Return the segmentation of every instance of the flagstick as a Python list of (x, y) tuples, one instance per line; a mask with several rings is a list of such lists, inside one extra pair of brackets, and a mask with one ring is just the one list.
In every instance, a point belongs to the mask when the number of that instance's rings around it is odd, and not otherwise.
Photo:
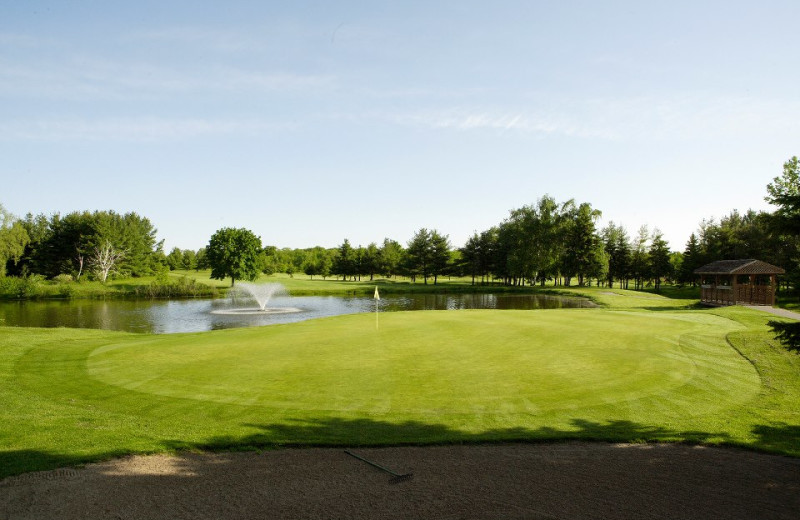
[(376, 285), (374, 294), (375, 304), (376, 326), (376, 332), (379, 328), (379, 319), (378, 310), (379, 312), (378, 303), (380, 299), (378, 288)]

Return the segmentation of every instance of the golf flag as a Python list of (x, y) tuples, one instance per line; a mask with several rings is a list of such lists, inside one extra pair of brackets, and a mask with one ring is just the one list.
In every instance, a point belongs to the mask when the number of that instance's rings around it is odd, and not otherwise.
[(375, 287), (374, 298), (376, 300), (380, 300), (379, 291), (378, 293), (378, 288), (377, 286)]

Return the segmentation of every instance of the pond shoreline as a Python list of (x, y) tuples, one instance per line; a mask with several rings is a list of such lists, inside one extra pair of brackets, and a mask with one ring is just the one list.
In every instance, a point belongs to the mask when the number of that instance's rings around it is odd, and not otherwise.
[[(231, 286), (221, 287), (207, 284), (192, 278), (184, 282), (179, 281), (162, 284), (144, 281), (138, 283), (128, 279), (105, 285), (89, 282), (72, 282), (60, 283), (49, 281), (39, 281), (12, 294), (0, 292), (0, 301), (89, 300), (121, 299), (126, 300), (174, 300), (218, 298), (228, 298)], [(565, 290), (584, 289), (579, 286), (515, 286), (496, 283), (474, 284), (459, 282), (447, 282), (436, 284), (426, 284), (418, 282), (399, 282), (382, 280), (362, 281), (320, 280), (326, 284), (335, 283), (336, 287), (328, 285), (320, 288), (308, 287), (316, 283), (312, 280), (299, 281), (304, 287), (291, 287), (286, 290), (295, 296), (372, 296), (376, 286), (381, 294), (401, 295), (406, 294), (537, 294), (564, 295)], [(270, 283), (284, 283), (284, 279), (264, 281)], [(580, 295), (590, 299), (590, 295)]]
[(230, 298), (156, 299), (149, 300), (114, 298), (110, 299), (46, 300), (0, 302), (0, 326), (90, 328), (162, 334), (203, 331), (290, 323), (312, 319), (359, 313), (434, 310), (460, 310), (477, 309), (520, 310), (597, 307), (591, 300), (573, 295), (486, 293), (436, 294), (384, 294), (379, 301), (371, 295), (347, 295), (275, 296), (266, 302), (267, 310), (261, 310), (255, 300), (247, 296), (238, 295)]

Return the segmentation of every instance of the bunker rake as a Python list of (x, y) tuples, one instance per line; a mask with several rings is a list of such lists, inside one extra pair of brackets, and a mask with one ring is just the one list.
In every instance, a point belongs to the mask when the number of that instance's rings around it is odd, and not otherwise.
[(350, 450), (344, 450), (344, 453), (362, 461), (391, 475), (392, 477), (389, 482), (392, 483), (399, 483), (413, 478), (413, 473), (399, 474), (387, 468), (349, 451)]

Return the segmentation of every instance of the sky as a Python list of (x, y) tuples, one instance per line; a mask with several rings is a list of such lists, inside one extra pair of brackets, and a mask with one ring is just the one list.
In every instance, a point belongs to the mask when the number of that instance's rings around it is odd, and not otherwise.
[(773, 210), (764, 200), (767, 184), (782, 172), (782, 163), (800, 152), (800, 39), (797, 35), (800, 1), (743, 2), (403, 1), (272, 2), (136, 1), (0, 1), (0, 204), (16, 215), (110, 209), (122, 213), (133, 211), (150, 219), (167, 248), (199, 249), (221, 227), (245, 227), (259, 235), (265, 245), (294, 248), (379, 243), (386, 237), (405, 243), (423, 226), (447, 234), (455, 247), (508, 217), (509, 212), (551, 194), (557, 201), (587, 202), (602, 212), (601, 227), (614, 220), (634, 236), (642, 225), (661, 230), (673, 250), (682, 250), (703, 219), (720, 218), (735, 210)]

